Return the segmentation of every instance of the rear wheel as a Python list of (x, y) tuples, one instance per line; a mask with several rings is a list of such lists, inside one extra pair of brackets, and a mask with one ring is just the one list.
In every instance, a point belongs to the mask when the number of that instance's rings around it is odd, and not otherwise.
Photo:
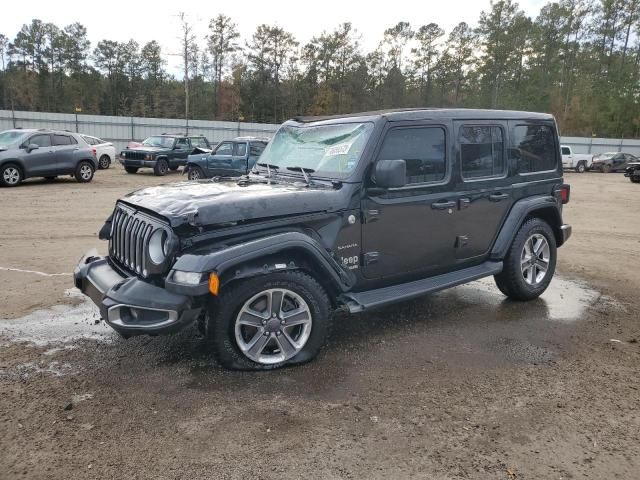
[(77, 182), (82, 183), (87, 183), (92, 181), (94, 174), (94, 167), (90, 162), (86, 161), (81, 161), (77, 166), (74, 176)]
[(109, 156), (107, 155), (102, 155), (99, 160), (98, 167), (100, 169), (108, 169), (110, 166), (111, 161)]
[(188, 172), (188, 179), (192, 181), (200, 180), (205, 178), (205, 176), (204, 172), (200, 167), (196, 166), (190, 166)]
[(23, 179), (22, 171), (17, 165), (11, 164), (6, 164), (1, 167), (0, 172), (0, 184), (3, 186), (10, 187), (17, 186)]
[(516, 235), (504, 261), (502, 272), (494, 277), (500, 291), (510, 298), (522, 301), (530, 300), (538, 297), (546, 290), (555, 272), (556, 260), (556, 242), (554, 233), (546, 222), (538, 218), (533, 218), (523, 224)]
[(576, 172), (579, 173), (583, 173), (586, 171), (586, 167), (585, 162), (579, 162), (576, 167)]
[(205, 321), (205, 337), (219, 362), (226, 368), (244, 370), (268, 370), (288, 365), (304, 363), (313, 359), (323, 346), (329, 334), (331, 321), (330, 302), (324, 290), (315, 279), (301, 272), (290, 271), (247, 279), (223, 288), (221, 295), (213, 301)]
[(166, 159), (158, 159), (154, 167), (154, 174), (157, 176), (165, 176), (168, 171), (169, 167), (168, 163)]
[(138, 168), (136, 167), (125, 167), (125, 171), (129, 174), (136, 174), (138, 170)]

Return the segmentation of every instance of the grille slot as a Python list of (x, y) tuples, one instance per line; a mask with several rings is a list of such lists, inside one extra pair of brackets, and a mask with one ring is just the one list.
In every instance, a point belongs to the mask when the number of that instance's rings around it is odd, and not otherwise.
[(133, 160), (144, 160), (147, 154), (142, 152), (125, 151), (125, 158)]
[(146, 252), (151, 234), (158, 228), (163, 228), (163, 223), (144, 214), (122, 206), (117, 205), (113, 215), (111, 235), (109, 246), (109, 252), (111, 257), (119, 266), (132, 273), (146, 277), (149, 272), (146, 257)]

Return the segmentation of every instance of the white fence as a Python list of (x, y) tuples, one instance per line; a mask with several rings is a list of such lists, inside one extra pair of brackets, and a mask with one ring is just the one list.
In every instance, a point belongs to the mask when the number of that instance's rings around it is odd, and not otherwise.
[(46, 128), (72, 131), (95, 136), (114, 143), (117, 149), (123, 149), (130, 140), (140, 141), (154, 134), (167, 133), (178, 133), (201, 134), (205, 136), (213, 143), (239, 136), (271, 137), (279, 125), (237, 122), (190, 120), (187, 122), (183, 119), (171, 119), (70, 114), (0, 110), (0, 131), (15, 128)]
[[(195, 120), (151, 118), (86, 115), (0, 110), (0, 131), (17, 127), (28, 128), (48, 128), (73, 131), (99, 137), (114, 143), (117, 149), (122, 149), (129, 140), (142, 140), (151, 135), (162, 133), (180, 133), (203, 134), (213, 143), (239, 136), (250, 136), (271, 137), (279, 125), (273, 124)], [(635, 140), (577, 137), (561, 137), (561, 143), (572, 147), (576, 153), (591, 153), (595, 154), (612, 151), (624, 151), (640, 157), (640, 140)]]

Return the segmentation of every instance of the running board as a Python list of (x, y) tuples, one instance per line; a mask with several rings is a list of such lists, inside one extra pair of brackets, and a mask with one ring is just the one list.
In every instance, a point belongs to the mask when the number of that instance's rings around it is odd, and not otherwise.
[(426, 294), (435, 292), (482, 278), (500, 273), (503, 267), (503, 262), (488, 261), (480, 265), (428, 278), (416, 281), (367, 291), (359, 292), (345, 293), (342, 299), (350, 313), (356, 313), (371, 309), (381, 307), (399, 301), (409, 300)]

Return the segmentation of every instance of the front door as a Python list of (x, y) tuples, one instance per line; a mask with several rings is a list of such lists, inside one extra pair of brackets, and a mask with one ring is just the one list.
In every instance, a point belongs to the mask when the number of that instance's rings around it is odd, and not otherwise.
[(406, 187), (383, 190), (375, 188), (375, 179), (371, 180), (366, 196), (362, 202), (363, 220), (362, 243), (363, 247), (362, 272), (367, 279), (408, 275), (420, 272), (427, 275), (436, 274), (448, 270), (455, 261), (454, 250), (454, 222), (456, 210), (455, 194), (452, 190), (452, 161), (449, 151), (450, 140), (447, 125), (411, 123), (390, 124), (376, 156), (377, 160), (404, 159), (407, 165)]
[(208, 156), (207, 161), (207, 166), (210, 175), (216, 176), (221, 175), (228, 175), (232, 168), (233, 142), (226, 141), (219, 144), (211, 155)]
[[(55, 174), (57, 167), (55, 156), (54, 147), (52, 147), (51, 134), (37, 134), (32, 136), (24, 143), (22, 148), (24, 153), (22, 156), (27, 176), (42, 176)], [(37, 144), (39, 148), (29, 151), (27, 146)]]

